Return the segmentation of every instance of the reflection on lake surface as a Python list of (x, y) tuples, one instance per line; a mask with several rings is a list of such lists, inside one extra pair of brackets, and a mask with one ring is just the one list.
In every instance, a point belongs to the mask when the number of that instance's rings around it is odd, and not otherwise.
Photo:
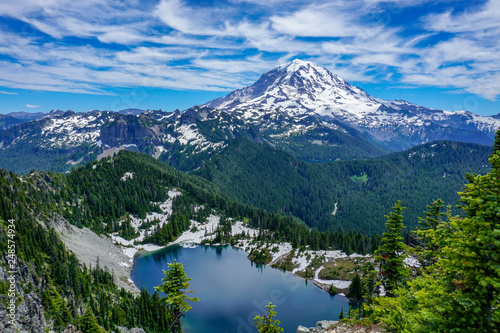
[(236, 333), (257, 332), (252, 317), (266, 313), (265, 305), (272, 301), (278, 314), (275, 318), (280, 320), (285, 332), (295, 332), (299, 324), (307, 327), (314, 326), (318, 320), (337, 320), (342, 305), (347, 312), (348, 300), (341, 296), (332, 297), (326, 292), (289, 272), (283, 272), (264, 265), (255, 264), (248, 260), (244, 251), (228, 246), (221, 247), (201, 246), (194, 248), (185, 248), (178, 246), (172, 246), (153, 253), (136, 257), (131, 278), (140, 289), (143, 285), (150, 293), (154, 293), (154, 286), (161, 284), (161, 280), (164, 276), (163, 269), (168, 269), (167, 264), (176, 260), (184, 265), (184, 269), (190, 279), (190, 289), (195, 291), (194, 295), (200, 299), (183, 320), (183, 331), (193, 333)]

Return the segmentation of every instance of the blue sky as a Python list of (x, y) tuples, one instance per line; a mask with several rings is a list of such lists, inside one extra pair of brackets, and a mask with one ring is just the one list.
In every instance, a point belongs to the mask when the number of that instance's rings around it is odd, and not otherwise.
[(0, 2), (0, 113), (18, 111), (47, 112), (53, 109), (84, 111), (93, 109), (112, 110), (131, 108), (174, 110), (200, 104), (252, 83), (265, 71), (296, 58), (313, 61), (377, 97), (391, 100), (402, 99), (428, 107), (440, 108), (452, 111), (462, 109), (485, 115), (500, 114), (500, 0), (479, 1), (427, 0), (346, 0), (342, 1), (234, 0), (205, 1), (159, 0), (18, 0)]

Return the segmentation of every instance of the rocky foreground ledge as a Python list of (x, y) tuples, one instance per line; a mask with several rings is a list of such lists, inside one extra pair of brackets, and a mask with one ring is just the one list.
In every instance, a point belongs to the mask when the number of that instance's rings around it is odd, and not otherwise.
[(368, 326), (358, 325), (352, 325), (347, 323), (335, 321), (330, 321), (326, 320), (317, 322), (316, 326), (308, 328), (300, 325), (297, 329), (296, 333), (385, 333), (385, 330), (375, 325)]

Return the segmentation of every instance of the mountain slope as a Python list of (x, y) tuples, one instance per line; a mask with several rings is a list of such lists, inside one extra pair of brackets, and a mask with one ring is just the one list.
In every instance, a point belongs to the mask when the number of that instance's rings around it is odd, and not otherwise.
[(493, 117), (480, 116), (466, 111), (452, 112), (427, 108), (404, 101), (388, 101), (370, 96), (360, 88), (353, 86), (329, 71), (311, 62), (295, 60), (290, 63), (279, 66), (262, 75), (253, 85), (232, 92), (225, 97), (216, 99), (203, 105), (220, 109), (230, 113), (240, 110), (245, 111), (242, 116), (249, 118), (253, 113), (264, 114), (280, 111), (294, 117), (306, 114), (313, 115), (327, 121), (337, 120), (362, 132), (380, 142), (382, 146), (392, 150), (403, 150), (422, 143), (443, 139), (488, 145), (492, 144), (495, 132), (500, 126), (500, 121)]
[(194, 108), (182, 113), (178, 112), (147, 111), (137, 115), (103, 111), (94, 111), (83, 113), (66, 112), (49, 116), (0, 131), (0, 167), (21, 173), (26, 173), (33, 169), (63, 172), (93, 160), (108, 156), (119, 150), (124, 149), (145, 153), (184, 171), (190, 171), (199, 167), (214, 154), (218, 153), (235, 138), (244, 138), (269, 145), (289, 152), (298, 158), (308, 160), (326, 160), (375, 157), (385, 153), (372, 142), (365, 138), (360, 132), (340, 123), (322, 121), (314, 117), (306, 116), (297, 118), (282, 114), (265, 115), (257, 118), (246, 119), (239, 117), (238, 113), (230, 114), (209, 108)]
[(20, 120), (15, 118), (8, 115), (6, 115), (0, 114), (0, 129), (7, 129), (18, 124), (22, 123), (23, 121)]
[(401, 199), (403, 205), (407, 206), (405, 224), (415, 226), (422, 213), (430, 202), (440, 197), (448, 203), (455, 203), (458, 199), (457, 193), (464, 185), (466, 172), (486, 173), (487, 169), (487, 157), (491, 150), (489, 146), (443, 141), (418, 146), (406, 151), (370, 160), (341, 161), (326, 163), (304, 163), (283, 152), (277, 151), (269, 147), (242, 140), (238, 140), (229, 145), (222, 153), (214, 157), (195, 173), (215, 182), (226, 192), (241, 201), (276, 212), (298, 216), (310, 226), (322, 229), (334, 228), (340, 230), (352, 229), (367, 233), (383, 231), (385, 221), (384, 217), (396, 201)]
[(90, 320), (107, 331), (119, 331), (117, 326), (142, 327), (149, 332), (168, 332), (171, 324), (171, 316), (159, 295), (151, 296), (146, 292), (136, 295), (117, 287), (114, 273), (94, 262), (90, 268), (80, 263), (76, 256), (67, 249), (52, 226), (55, 221), (61, 222), (63, 212), (72, 209), (71, 204), (64, 200), (70, 197), (71, 191), (62, 175), (34, 172), (27, 176), (21, 177), (0, 169), (0, 250), (2, 257), (0, 264), (0, 327), (2, 332), (10, 333), (19, 332), (62, 332), (72, 324), (74, 329), (89, 327), (86, 320)]

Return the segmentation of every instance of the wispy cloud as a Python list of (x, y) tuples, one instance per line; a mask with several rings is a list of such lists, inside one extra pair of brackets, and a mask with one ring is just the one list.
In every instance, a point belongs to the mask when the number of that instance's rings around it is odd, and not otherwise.
[[(446, 87), (495, 99), (500, 92), (500, 0), (490, 0), (467, 8), (463, 3), (443, 0), (442, 7), (429, 0), (368, 0), (336, 1), (318, 0), (305, 3), (287, 0), (236, 0), (205, 2), (174, 0), (161, 0), (145, 3), (138, 0), (97, 0), (81, 1), (59, 0), (21, 0), (0, 3), (0, 17), (9, 17), (21, 22), (22, 28), (2, 29), (0, 33), (0, 87), (110, 95), (113, 87), (151, 87), (221, 91), (240, 87), (258, 78), (259, 74), (281, 63), (297, 57), (315, 61), (349, 80), (365, 82), (392, 82), (397, 85), (407, 85)], [(427, 12), (407, 22), (400, 17), (414, 7)]]
[(37, 108), (41, 106), (39, 105), (38, 105), (26, 104), (26, 107), (31, 108)]
[(18, 93), (16, 92), (10, 92), (4, 91), (0, 91), (0, 94), (9, 95), (18, 95)]

